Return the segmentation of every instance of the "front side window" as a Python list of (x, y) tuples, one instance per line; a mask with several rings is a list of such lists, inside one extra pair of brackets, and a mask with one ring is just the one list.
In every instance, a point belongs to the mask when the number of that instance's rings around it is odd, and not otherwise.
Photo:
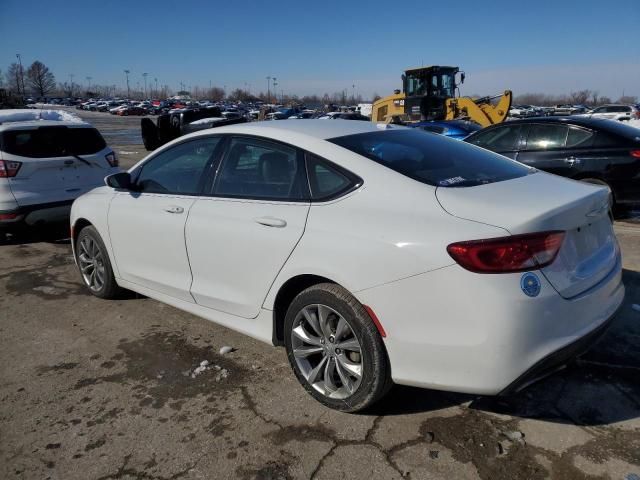
[(213, 193), (219, 196), (223, 196), (256, 199), (291, 200), (304, 200), (308, 197), (305, 171), (298, 151), (291, 147), (258, 139), (246, 138), (233, 138), (230, 143), (227, 154), (219, 171), (216, 180)]
[(564, 125), (550, 124), (532, 124), (529, 129), (529, 133), (527, 139), (526, 150), (545, 150), (565, 147), (568, 133), (568, 126)]
[(454, 141), (438, 135), (427, 135), (422, 132), (406, 129), (363, 133), (334, 138), (329, 141), (383, 165), (394, 171), (420, 182), (435, 186), (446, 187), (467, 187), (497, 182), (521, 177), (533, 172), (530, 168), (489, 151), (477, 148), (464, 142)]
[(136, 181), (138, 191), (146, 193), (161, 193), (195, 195), (200, 193), (204, 172), (218, 145), (221, 137), (209, 137), (188, 141), (180, 144), (162, 152), (144, 164)]
[(468, 139), (469, 143), (497, 152), (504, 152), (516, 150), (519, 142), (521, 129), (520, 125), (505, 125), (480, 132)]

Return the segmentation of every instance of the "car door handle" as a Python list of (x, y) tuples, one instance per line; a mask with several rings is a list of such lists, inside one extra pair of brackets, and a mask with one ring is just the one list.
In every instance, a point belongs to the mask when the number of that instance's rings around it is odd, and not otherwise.
[(174, 214), (181, 214), (184, 212), (184, 208), (180, 206), (168, 206), (164, 208), (164, 211)]
[(273, 217), (267, 217), (263, 217), (255, 218), (254, 221), (259, 224), (270, 227), (283, 228), (288, 224), (285, 220)]
[(575, 164), (580, 164), (580, 159), (577, 158), (573, 156), (571, 156), (564, 159), (564, 162), (570, 164), (568, 165), (572, 166)]

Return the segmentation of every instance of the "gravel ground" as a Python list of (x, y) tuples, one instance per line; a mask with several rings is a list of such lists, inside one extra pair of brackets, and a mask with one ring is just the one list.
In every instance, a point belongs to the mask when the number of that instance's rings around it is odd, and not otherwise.
[[(291, 479), (295, 478), (396, 479), (481, 479), (604, 478), (638, 480), (640, 471), (640, 313), (632, 306), (640, 303), (640, 225), (632, 220), (615, 224), (624, 254), (626, 302), (608, 334), (579, 362), (509, 399), (493, 399), (396, 386), (384, 402), (367, 414), (351, 415), (328, 410), (311, 399), (295, 381), (283, 351), (149, 299), (135, 296), (117, 301), (103, 301), (86, 294), (73, 263), (68, 241), (36, 237), (0, 245), (0, 479)], [(139, 127), (139, 118), (117, 118), (106, 114), (82, 113), (101, 130), (127, 167), (146, 154), (133, 131)], [(204, 359), (210, 363), (199, 375), (191, 375)], [(219, 354), (222, 346), (234, 346), (233, 352)]]

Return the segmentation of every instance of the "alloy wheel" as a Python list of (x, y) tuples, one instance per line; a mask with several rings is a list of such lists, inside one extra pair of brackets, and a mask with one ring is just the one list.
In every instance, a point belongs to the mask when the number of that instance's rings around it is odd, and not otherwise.
[(78, 260), (83, 279), (88, 287), (93, 291), (99, 291), (103, 288), (105, 281), (105, 267), (103, 254), (100, 247), (94, 239), (86, 235), (79, 243)]
[(355, 393), (361, 383), (364, 367), (361, 346), (352, 328), (344, 317), (328, 306), (319, 304), (312, 304), (304, 307), (298, 314), (294, 322), (294, 327), (291, 331), (291, 342), (293, 355), (298, 368), (306, 380), (314, 389), (327, 397), (335, 399), (344, 399)]

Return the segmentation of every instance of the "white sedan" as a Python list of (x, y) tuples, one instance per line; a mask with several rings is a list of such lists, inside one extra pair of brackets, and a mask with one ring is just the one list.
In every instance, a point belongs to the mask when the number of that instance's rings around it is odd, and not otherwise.
[(286, 122), (256, 122), (201, 131), (172, 141), (129, 170), (106, 178), (107, 185), (80, 197), (72, 207), (73, 254), (89, 292), (101, 298), (115, 298), (121, 289), (129, 289), (275, 345), (284, 345), (296, 378), (313, 397), (331, 408), (355, 412), (378, 401), (393, 383), (480, 394), (514, 392), (585, 349), (609, 324), (624, 298), (620, 250), (609, 219), (608, 190), (544, 173), (477, 147), (429, 133), (401, 127), (349, 121), (293, 120)]

